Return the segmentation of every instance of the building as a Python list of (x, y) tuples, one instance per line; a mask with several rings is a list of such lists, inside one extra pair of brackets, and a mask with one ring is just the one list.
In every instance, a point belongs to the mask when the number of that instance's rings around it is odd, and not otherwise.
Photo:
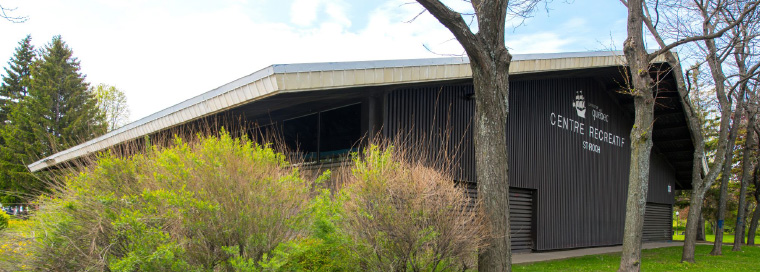
[[(578, 53), (515, 55), (511, 64), (510, 107), (507, 133), (509, 148), (513, 249), (518, 250), (550, 250), (622, 244), (630, 156), (629, 134), (633, 121), (633, 100), (626, 92), (627, 73), (621, 52), (586, 52)], [(233, 114), (281, 130), (287, 143), (298, 146), (307, 159), (318, 162), (328, 162), (350, 151), (363, 135), (427, 135), (443, 148), (457, 147), (457, 176), (473, 193), (475, 186), (474, 159), (471, 122), (474, 114), (473, 90), (470, 67), (466, 58), (454, 58), (273, 65), (89, 141), (30, 164), (32, 172), (61, 166), (80, 157), (150, 135), (196, 122), (202, 118), (219, 114)], [(657, 79), (657, 102), (653, 136), (654, 144), (644, 230), (644, 241), (671, 240), (672, 229), (671, 222), (675, 190), (689, 189), (693, 156), (693, 145), (673, 78), (665, 59), (657, 58), (650, 73)]]

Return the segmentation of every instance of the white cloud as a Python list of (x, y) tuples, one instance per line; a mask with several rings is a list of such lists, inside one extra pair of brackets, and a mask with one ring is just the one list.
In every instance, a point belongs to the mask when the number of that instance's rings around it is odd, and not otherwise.
[[(423, 14), (412, 22), (408, 22), (424, 9), (417, 4), (408, 4), (408, 0), (388, 0), (364, 16), (350, 16), (351, 6), (345, 0), (295, 0), (290, 7), (283, 10), (285, 16), (278, 22), (268, 21), (257, 15), (273, 11), (257, 8), (263, 1), (253, 4), (232, 0), (216, 2), (212, 5), (205, 2), (188, 2), (197, 5), (209, 5), (193, 9), (182, 6), (183, 1), (173, 1), (186, 9), (173, 9), (170, 4), (145, 1), (143, 6), (124, 1), (113, 3), (103, 0), (96, 5), (75, 4), (54, 0), (37, 5), (22, 7), (31, 17), (29, 22), (4, 28), (4, 35), (0, 39), (0, 62), (9, 59), (16, 44), (27, 33), (32, 33), (36, 45), (45, 43), (55, 34), (62, 34), (82, 62), (82, 70), (93, 84), (104, 83), (113, 85), (126, 92), (135, 120), (273, 64), (288, 63), (439, 57), (426, 50), (423, 44), (438, 54), (463, 54), (463, 49), (447, 29), (429, 14)], [(556, 52), (575, 42), (566, 36), (547, 31), (523, 35), (512, 35), (507, 43), (517, 53)], [(365, 25), (350, 20), (358, 17), (368, 21)], [(459, 4), (456, 8), (467, 9), (466, 5)], [(351, 25), (362, 25), (361, 29), (354, 29)]]
[(290, 14), (291, 18), (291, 22), (297, 25), (304, 26), (309, 26), (316, 20), (318, 11), (321, 1), (317, 0), (294, 0), (291, 6), (291, 10)]
[(334, 1), (325, 3), (325, 10), (326, 14), (330, 17), (330, 21), (337, 23), (345, 27), (350, 27), (352, 23), (346, 14), (346, 5), (342, 2)]

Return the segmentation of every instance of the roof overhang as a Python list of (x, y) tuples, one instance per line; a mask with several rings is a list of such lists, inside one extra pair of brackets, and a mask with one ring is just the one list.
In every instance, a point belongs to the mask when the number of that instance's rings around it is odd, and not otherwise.
[[(319, 63), (273, 65), (160, 111), (93, 139), (47, 157), (28, 165), (29, 169), (33, 172), (60, 165), (78, 158), (104, 150), (122, 143), (235, 108), (242, 105), (281, 93), (329, 90), (360, 87), (420, 83), (472, 78), (472, 72), (467, 57), (452, 57), (445, 58)], [(510, 74), (523, 74), (617, 66), (623, 66), (626, 62), (621, 51), (602, 51), (600, 52), (588, 52), (514, 55), (510, 67)], [(660, 56), (652, 62), (665, 62), (664, 57)]]

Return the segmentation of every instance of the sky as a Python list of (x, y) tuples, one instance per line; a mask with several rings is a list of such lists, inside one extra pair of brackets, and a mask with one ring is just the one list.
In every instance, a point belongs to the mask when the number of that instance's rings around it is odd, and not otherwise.
[[(91, 85), (104, 84), (115, 86), (126, 94), (131, 112), (130, 121), (136, 120), (274, 64), (446, 57), (463, 55), (463, 49), (448, 31), (433, 17), (425, 12), (420, 5), (411, 0), (220, 0), (212, 1), (182, 0), (0, 0), (0, 5), (6, 8), (15, 8), (10, 15), (28, 17), (24, 23), (0, 22), (0, 64), (6, 67), (21, 39), (30, 34), (35, 47), (41, 48), (56, 35), (61, 35), (81, 64), (81, 71)], [(602, 0), (570, 0), (541, 4), (531, 18), (509, 20), (507, 24), (506, 43), (512, 54), (620, 50), (625, 36), (626, 10), (618, 1)], [(443, 1), (459, 12), (471, 12), (470, 4), (460, 0)]]

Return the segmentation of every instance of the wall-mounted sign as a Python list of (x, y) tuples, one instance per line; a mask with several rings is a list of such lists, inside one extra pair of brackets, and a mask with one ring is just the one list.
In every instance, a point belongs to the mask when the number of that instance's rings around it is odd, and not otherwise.
[[(573, 116), (569, 117), (553, 112), (549, 114), (550, 124), (555, 127), (573, 133), (586, 136), (586, 140), (582, 141), (582, 148), (591, 152), (599, 154), (602, 152), (602, 144), (606, 144), (615, 147), (623, 147), (625, 143), (625, 137), (611, 133), (600, 128), (600, 126), (609, 123), (610, 119), (609, 114), (604, 113), (602, 109), (598, 106), (587, 102), (582, 90), (576, 92), (574, 98), (570, 104), (575, 111), (577, 117)], [(591, 107), (592, 116), (589, 121), (586, 117), (586, 112)], [(594, 123), (598, 124), (594, 128)]]

